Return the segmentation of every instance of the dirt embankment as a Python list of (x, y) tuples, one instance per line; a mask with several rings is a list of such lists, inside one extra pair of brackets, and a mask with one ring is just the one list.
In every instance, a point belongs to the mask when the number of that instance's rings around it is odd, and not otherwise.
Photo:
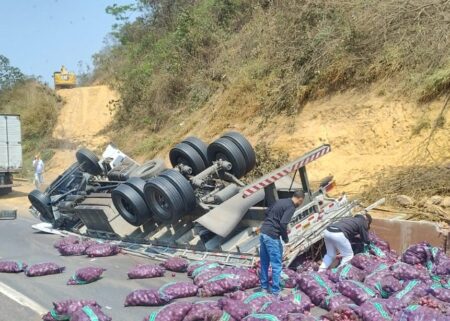
[[(228, 92), (218, 94), (209, 108), (196, 111), (180, 122), (173, 121), (158, 134), (153, 135), (134, 129), (130, 132), (121, 132), (117, 144), (132, 156), (142, 161), (154, 157), (156, 153), (145, 151), (145, 141), (157, 142), (162, 146), (157, 153), (160, 157), (167, 158), (169, 148), (187, 135), (196, 135), (208, 142), (227, 130), (238, 130), (248, 137), (253, 144), (264, 141), (276, 150), (287, 152), (292, 159), (323, 143), (332, 144), (332, 153), (309, 166), (311, 179), (319, 179), (330, 174), (334, 175), (341, 190), (350, 193), (360, 193), (368, 185), (374, 182), (376, 176), (390, 168), (430, 164), (434, 162), (450, 161), (450, 151), (448, 140), (450, 125), (444, 118), (427, 146), (427, 140), (444, 103), (443, 99), (424, 105), (418, 105), (405, 99), (397, 99), (377, 93), (375, 88), (365, 93), (350, 91), (308, 103), (297, 115), (280, 115), (266, 119), (259, 116), (257, 104), (250, 94), (237, 100)], [(74, 161), (74, 153), (76, 146), (85, 146), (94, 150), (103, 146), (110, 140), (107, 136), (99, 133), (111, 122), (113, 116), (108, 108), (108, 102), (118, 97), (116, 93), (105, 86), (94, 86), (58, 91), (66, 102), (60, 113), (53, 136), (63, 142), (69, 142), (70, 147), (62, 145), (48, 165), (47, 179), (54, 177)]]
[(55, 151), (55, 154), (47, 167), (46, 179), (50, 180), (58, 175), (63, 170), (75, 161), (75, 151), (77, 147), (84, 146), (93, 149), (103, 146), (109, 141), (108, 137), (100, 132), (111, 122), (113, 116), (108, 107), (109, 100), (117, 99), (117, 94), (106, 86), (93, 86), (91, 87), (82, 87), (71, 89), (62, 89), (57, 92), (63, 99), (65, 103), (60, 112), (55, 129), (53, 133), (53, 137), (61, 142), (60, 148)]

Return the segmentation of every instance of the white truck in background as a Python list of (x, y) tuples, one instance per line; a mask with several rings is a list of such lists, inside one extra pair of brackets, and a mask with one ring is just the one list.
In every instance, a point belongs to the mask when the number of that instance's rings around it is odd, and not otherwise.
[(6, 194), (12, 192), (13, 182), (13, 174), (22, 171), (22, 150), (21, 125), (20, 116), (11, 114), (0, 114), (0, 195)]

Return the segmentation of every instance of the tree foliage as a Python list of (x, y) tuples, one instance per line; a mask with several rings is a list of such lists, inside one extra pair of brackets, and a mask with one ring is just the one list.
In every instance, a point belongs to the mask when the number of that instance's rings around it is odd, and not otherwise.
[(17, 83), (24, 80), (25, 78), (24, 74), (21, 72), (19, 68), (10, 65), (10, 62), (8, 58), (3, 55), (0, 54), (0, 90), (4, 90), (12, 87), (13, 86)]

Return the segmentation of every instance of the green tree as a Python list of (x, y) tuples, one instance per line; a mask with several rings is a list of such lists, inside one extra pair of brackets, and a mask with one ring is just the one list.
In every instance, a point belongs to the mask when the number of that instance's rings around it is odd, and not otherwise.
[(3, 90), (13, 87), (16, 83), (23, 81), (25, 79), (25, 75), (21, 72), (19, 68), (11, 66), (10, 63), (9, 59), (3, 55), (0, 54), (0, 91)]

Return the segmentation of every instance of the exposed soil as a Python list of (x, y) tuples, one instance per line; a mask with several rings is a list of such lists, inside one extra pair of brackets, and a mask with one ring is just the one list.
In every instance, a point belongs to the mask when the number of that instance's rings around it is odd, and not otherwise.
[(58, 94), (63, 97), (65, 103), (59, 114), (57, 125), (53, 133), (53, 137), (60, 140), (69, 142), (68, 146), (62, 146), (55, 154), (47, 166), (46, 177), (50, 180), (58, 175), (62, 171), (75, 161), (75, 150), (72, 146), (83, 146), (91, 149), (95, 149), (108, 143), (110, 139), (105, 135), (99, 133), (111, 122), (113, 115), (108, 106), (109, 101), (117, 99), (117, 94), (106, 86), (93, 86), (91, 87), (82, 87), (71, 89), (63, 89), (58, 91)]

